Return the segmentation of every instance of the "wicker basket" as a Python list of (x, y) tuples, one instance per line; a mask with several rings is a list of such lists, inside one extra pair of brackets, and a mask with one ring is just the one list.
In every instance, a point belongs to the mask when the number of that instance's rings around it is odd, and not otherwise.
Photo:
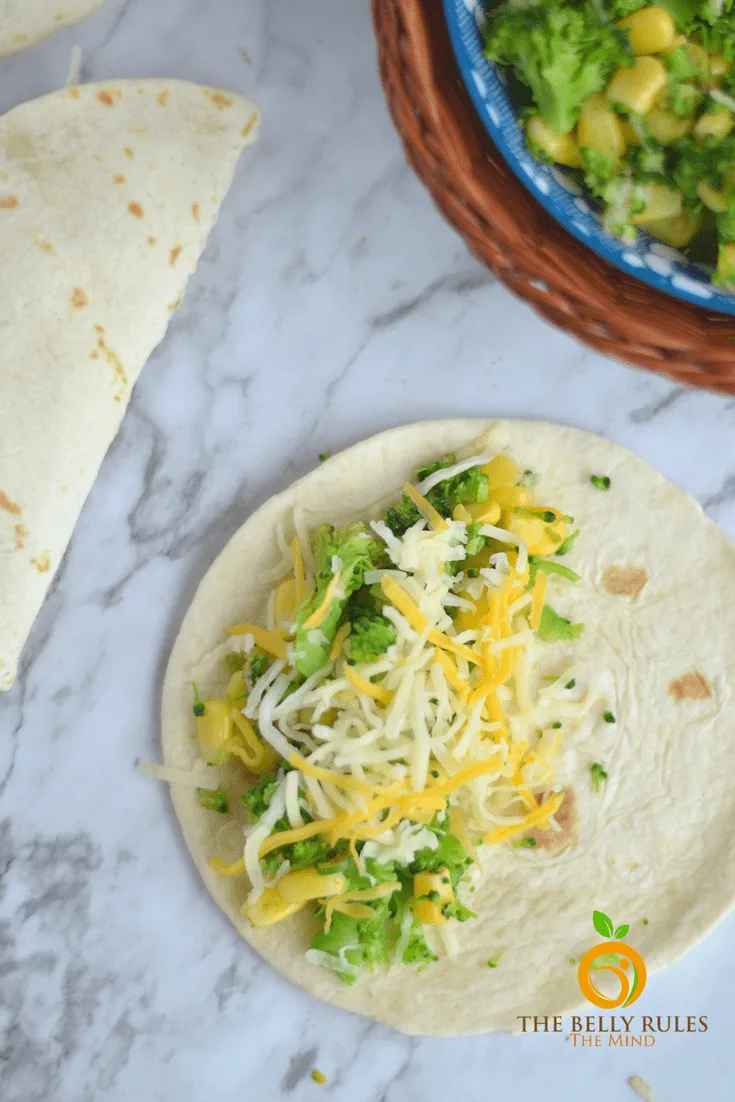
[(464, 238), (471, 252), (509, 287), (548, 320), (604, 354), (665, 375), (677, 381), (729, 394), (735, 393), (735, 318), (682, 302), (633, 279), (596, 256), (565, 231), (528, 193), (493, 147), (461, 83), (445, 25), (441, 0), (373, 0), (373, 12), (379, 50), (380, 70), (391, 114), (402, 138), (409, 161), (448, 220)]

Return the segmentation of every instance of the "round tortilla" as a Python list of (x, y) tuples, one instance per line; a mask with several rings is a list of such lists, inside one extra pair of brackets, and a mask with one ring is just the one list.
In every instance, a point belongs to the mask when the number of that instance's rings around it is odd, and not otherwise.
[[(263, 616), (267, 588), (256, 580), (279, 560), (275, 532), (278, 521), (288, 529), (296, 504), (337, 525), (366, 516), (375, 502), (396, 497), (417, 466), (468, 444), (488, 428), (491, 447), (508, 448), (519, 464), (537, 473), (536, 498), (570, 512), (582, 533), (564, 562), (582, 575), (578, 585), (557, 584), (550, 602), (559, 614), (586, 625), (580, 641), (546, 646), (600, 672), (617, 723), (600, 722), (591, 747), (573, 748), (563, 760), (558, 779), (573, 788), (578, 822), (575, 841), (556, 855), (493, 846), (485, 880), (468, 902), (480, 916), (458, 929), (459, 951), (419, 972), (408, 966), (366, 977), (351, 987), (303, 958), (316, 924), (305, 912), (267, 929), (251, 929), (238, 910), (248, 891), (247, 878), (228, 879), (215, 874), (206, 862), (221, 846), (222, 816), (200, 808), (196, 792), (174, 784), (171, 796), (188, 845), (207, 888), (244, 937), (274, 968), (317, 997), (369, 1016), (409, 1034), (453, 1035), (519, 1029), (519, 1015), (561, 1014), (583, 1003), (574, 963), (602, 938), (592, 927), (592, 910), (607, 912), (615, 924), (631, 926), (624, 940), (642, 955), (650, 973), (676, 961), (732, 908), (735, 897), (735, 734), (730, 713), (735, 657), (735, 617), (726, 598), (735, 583), (735, 544), (703, 514), (698, 503), (620, 445), (579, 430), (541, 422), (452, 420), (417, 424), (383, 433), (337, 456), (264, 505), (237, 532), (206, 575), (185, 618), (169, 664), (163, 691), (162, 739), (167, 765), (190, 768), (198, 756), (190, 686), (196, 676), (203, 696), (227, 683), (221, 659), (207, 658), (223, 641), (228, 624)], [(595, 793), (589, 766), (603, 761), (608, 780)], [(591, 474), (611, 476), (611, 491), (602, 492), (590, 484)], [(235, 784), (245, 788), (245, 775), (228, 766)], [(486, 962), (503, 952), (497, 968)]]
[(78, 22), (102, 5), (105, 0), (0, 0), (0, 56), (12, 54), (28, 47), (59, 29)]
[(152, 351), (162, 339), (214, 223), (243, 148), (256, 137), (259, 117), (255, 104), (238, 95), (175, 80), (122, 80), (69, 88), (22, 105), (0, 117), (0, 390), (7, 415), (0, 432), (0, 690), (9, 688), (15, 676), (19, 655), (60, 561), (89, 490), (122, 419), (135, 382)]

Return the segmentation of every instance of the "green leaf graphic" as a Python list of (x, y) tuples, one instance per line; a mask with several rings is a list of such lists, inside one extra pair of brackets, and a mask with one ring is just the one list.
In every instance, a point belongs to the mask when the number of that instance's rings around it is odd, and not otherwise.
[(613, 936), (614, 928), (611, 919), (603, 912), (597, 910), (593, 912), (593, 924), (596, 931), (603, 937), (610, 938)]
[(629, 924), (619, 926), (614, 932), (615, 939), (621, 939), (625, 937), (629, 930)]

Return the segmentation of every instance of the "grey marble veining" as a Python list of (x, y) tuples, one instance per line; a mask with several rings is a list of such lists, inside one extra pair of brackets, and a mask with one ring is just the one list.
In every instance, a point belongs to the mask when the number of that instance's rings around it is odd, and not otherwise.
[[(0, 699), (0, 1098), (5, 1102), (174, 1102), (271, 1102), (322, 1097), (344, 1102), (488, 1102), (509, 1098), (612, 1102), (632, 1098), (624, 1079), (641, 1073), (664, 1102), (731, 1099), (735, 922), (726, 922), (676, 968), (648, 983), (645, 1013), (709, 1014), (710, 1031), (681, 1041), (664, 1037), (648, 1051), (576, 1051), (560, 1037), (412, 1040), (310, 1000), (267, 968), (238, 939), (200, 886), (178, 834), (164, 789), (135, 773), (133, 760), (157, 755), (159, 690), (168, 651), (197, 582), (223, 544), (256, 505), (317, 462), (317, 454), (400, 422), (449, 415), (518, 415), (557, 419), (604, 433), (632, 447), (700, 499), (714, 520), (735, 533), (735, 407), (731, 401), (683, 389), (594, 355), (540, 321), (472, 260), (407, 168), (383, 103), (366, 0), (158, 0), (110, 0), (92, 18), (0, 64), (0, 110), (63, 84), (73, 43), (84, 46), (83, 78), (171, 75), (236, 89), (257, 97), (265, 113), (261, 143), (247, 153), (198, 272), (162, 346), (151, 359), (84, 511), (62, 569), (37, 624), (15, 689)], [(329, 1076), (322, 1088), (309, 1079), (314, 1066)]]

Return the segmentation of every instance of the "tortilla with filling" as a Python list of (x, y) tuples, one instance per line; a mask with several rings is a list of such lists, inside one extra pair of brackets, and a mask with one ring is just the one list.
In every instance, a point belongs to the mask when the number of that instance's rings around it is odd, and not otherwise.
[[(198, 757), (191, 692), (194, 677), (203, 697), (226, 685), (221, 646), (228, 625), (242, 621), (264, 624), (265, 585), (257, 580), (280, 560), (275, 531), (280, 522), (290, 539), (294, 506), (309, 510), (313, 524), (326, 520), (338, 525), (370, 515), (371, 503), (395, 499), (418, 467), (452, 450), (469, 456), (486, 449), (508, 450), (520, 465), (537, 473), (537, 500), (556, 502), (573, 515), (582, 534), (563, 562), (582, 576), (553, 602), (561, 615), (586, 625), (572, 659), (604, 680), (616, 722), (599, 721), (591, 738), (568, 753), (557, 780), (573, 792), (572, 834), (558, 853), (496, 846), (488, 857), (485, 879), (470, 900), (479, 917), (460, 927), (458, 955), (443, 957), (420, 972), (406, 966), (366, 976), (350, 987), (303, 957), (318, 924), (306, 910), (275, 926), (253, 930), (239, 911), (248, 891), (247, 878), (221, 877), (207, 863), (221, 845), (222, 816), (200, 807), (196, 791), (175, 783), (170, 790), (187, 844), (207, 888), (242, 936), (278, 971), (315, 996), (413, 1034), (451, 1035), (520, 1029), (519, 1015), (559, 1014), (583, 1004), (575, 965), (601, 938), (592, 925), (592, 910), (606, 912), (616, 925), (630, 925), (624, 940), (641, 954), (650, 973), (676, 961), (729, 912), (735, 897), (735, 735), (730, 712), (735, 670), (735, 619), (727, 599), (735, 581), (735, 544), (702, 513), (699, 504), (622, 446), (580, 430), (542, 422), (452, 420), (412, 425), (381, 434), (333, 458), (260, 508), (233, 537), (203, 580), (184, 621), (170, 660), (163, 691), (162, 738), (165, 764), (189, 770)], [(602, 580), (610, 568), (638, 570), (635, 594), (606, 590)], [(589, 482), (591, 474), (610, 476), (610, 491), (602, 492)], [(590, 766), (603, 761), (608, 780), (595, 786)], [(566, 643), (547, 646), (568, 655)], [(481, 447), (471, 442), (487, 431)], [(248, 784), (242, 769), (235, 783)]]
[(59, 29), (78, 22), (102, 5), (105, 0), (0, 0), (0, 56), (9, 55), (30, 46)]
[(75, 524), (105, 454), (118, 429), (137, 378), (178, 307), (230, 183), (241, 150), (257, 135), (258, 111), (251, 102), (235, 94), (172, 80), (133, 80), (70, 88), (23, 105), (0, 118), (0, 390), (4, 414), (0, 439), (0, 689), (13, 683), (21, 649), (61, 560)]

